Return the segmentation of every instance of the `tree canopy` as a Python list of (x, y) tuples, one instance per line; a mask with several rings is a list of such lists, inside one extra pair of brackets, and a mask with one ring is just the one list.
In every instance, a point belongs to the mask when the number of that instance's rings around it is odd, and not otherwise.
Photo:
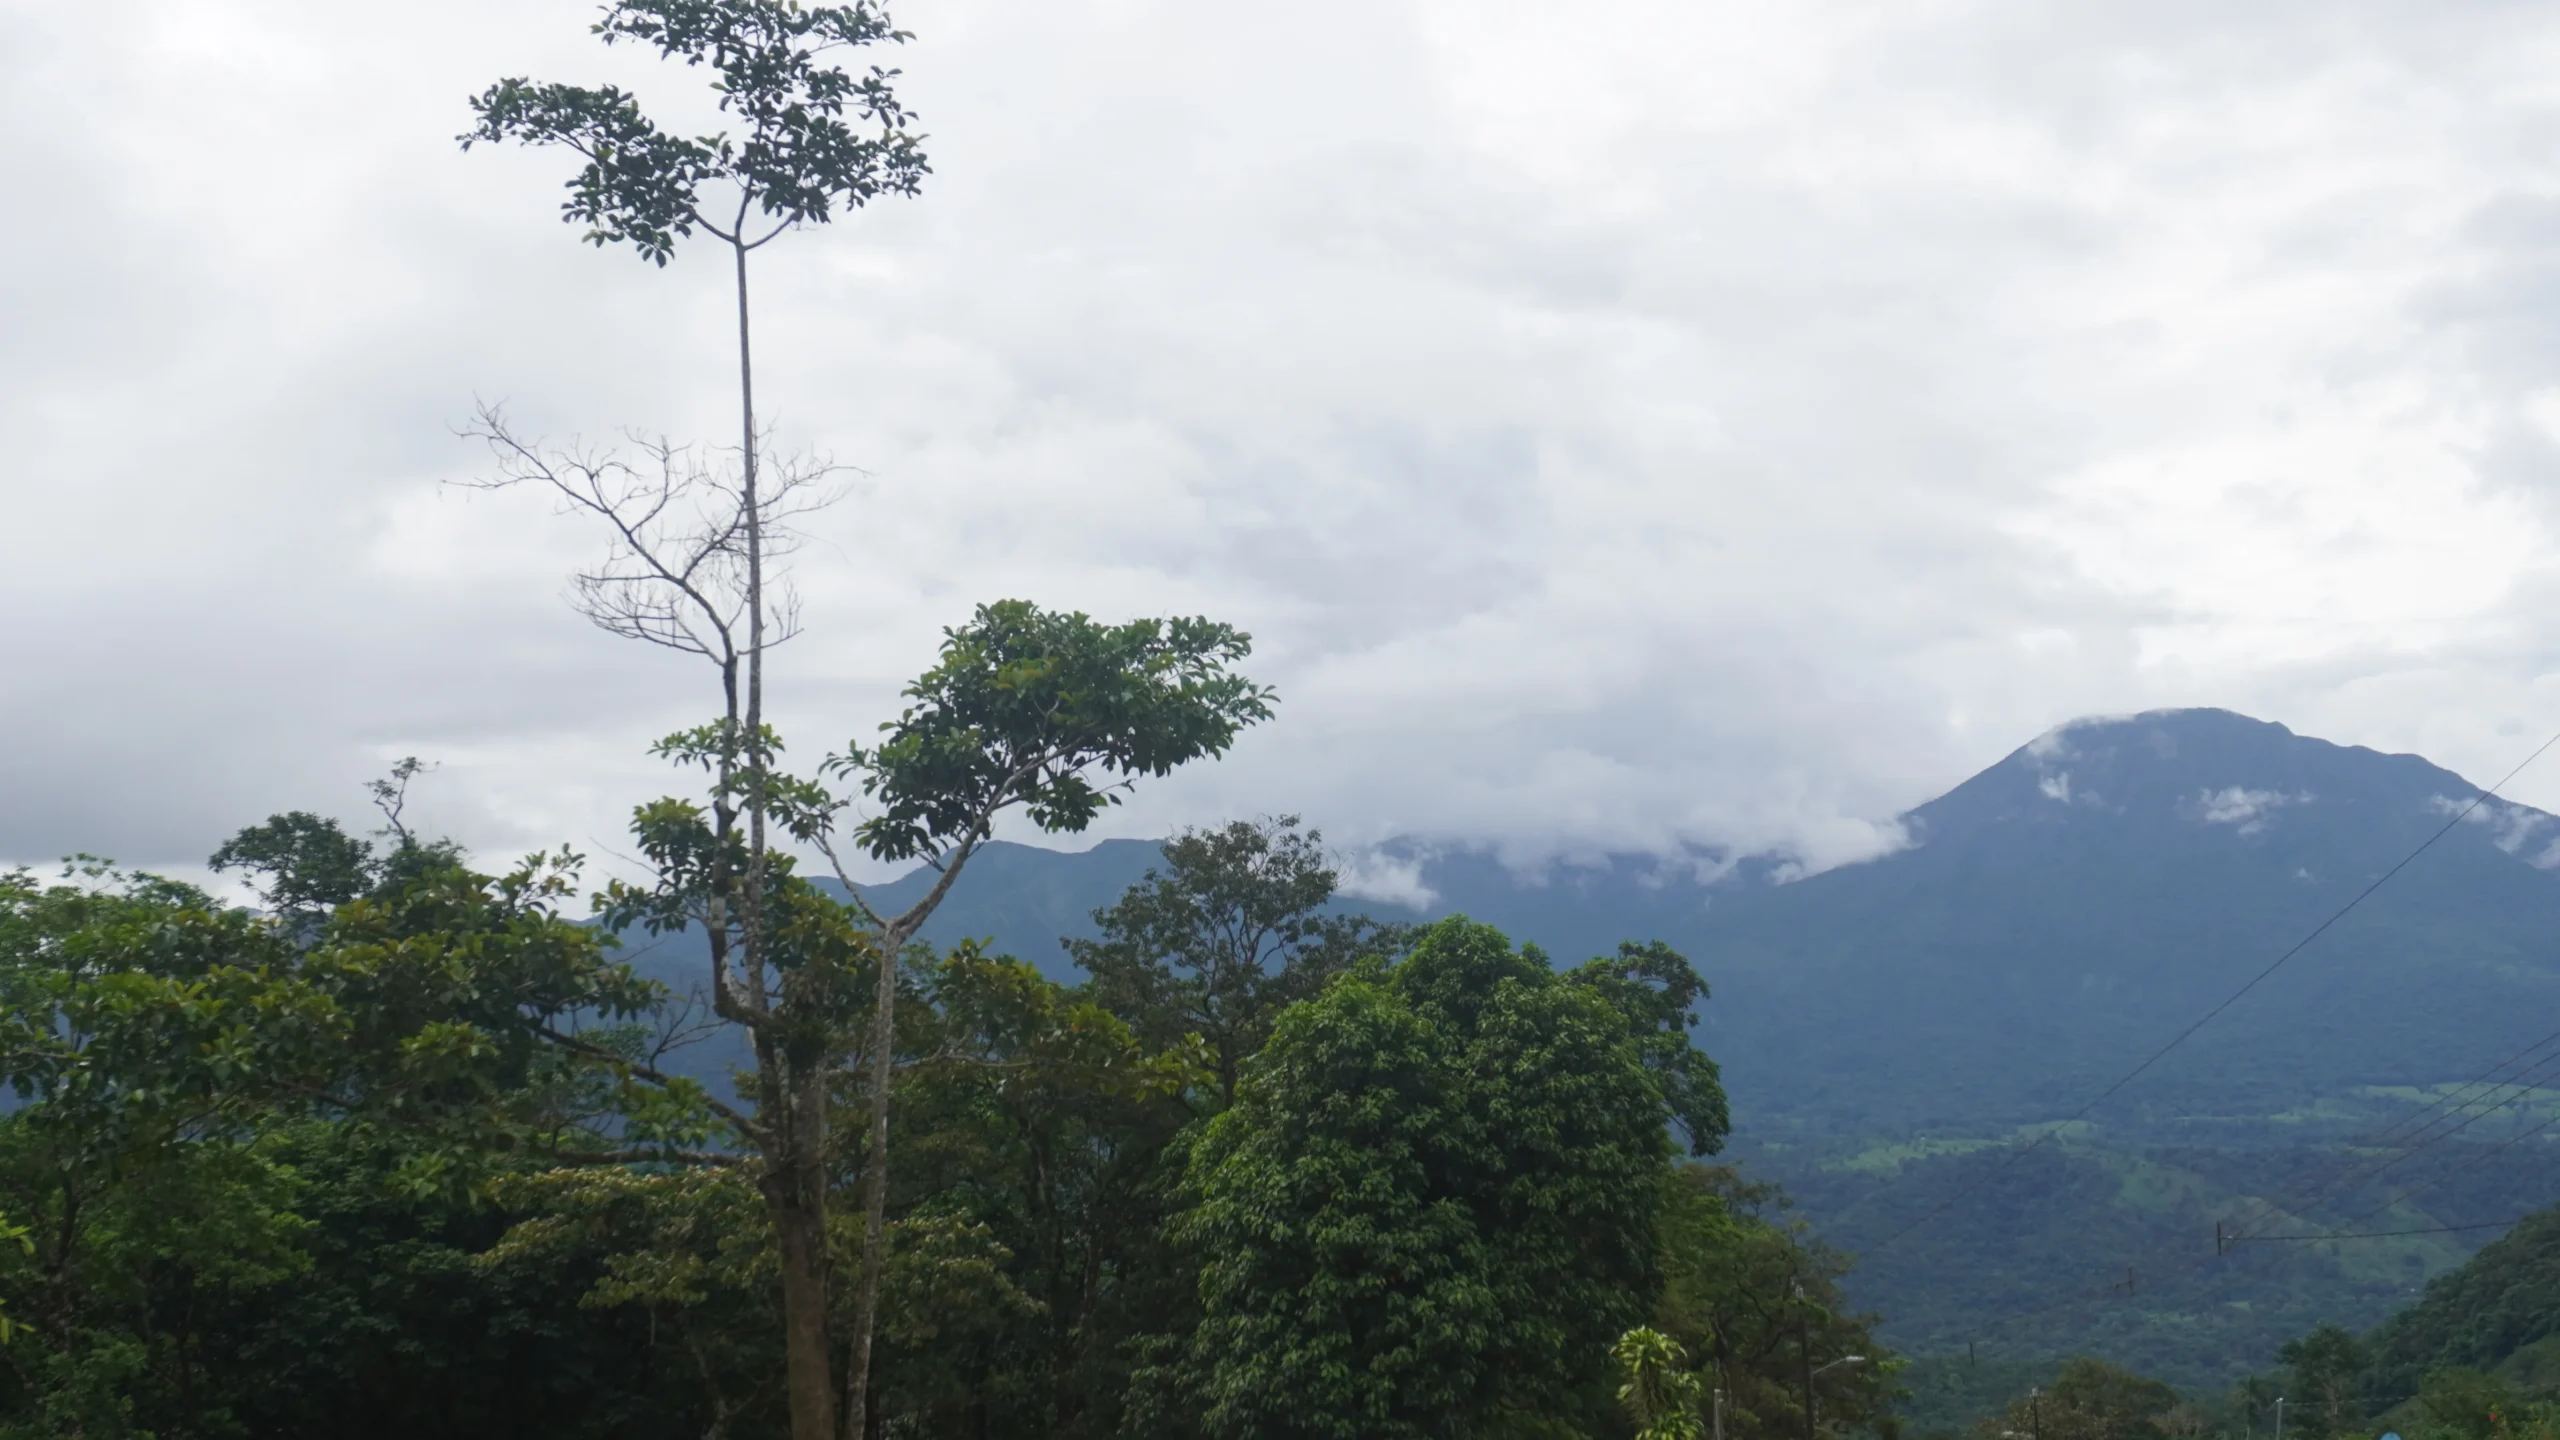
[(1239, 1086), (1234, 1107), (1211, 1121), (1189, 1164), (1197, 1204), (1179, 1233), (1201, 1260), (1202, 1321), (1190, 1351), (1210, 1435), (1450, 1436), (1590, 1421), (1605, 1411), (1608, 1345), (1639, 1319), (1660, 1282), (1655, 1230), (1670, 1113), (1618, 991), (1559, 974), (1491, 928), (1453, 917), (1421, 930), (1400, 960), (1344, 976), (1283, 1015)]
[[(1782, 1371), (1793, 1355), (1873, 1344), (1832, 1288), (1839, 1264), (1749, 1212), (1764, 1196), (1674, 1158), (1714, 1074), (1665, 1048), (1704, 991), (1683, 958), (1642, 945), (1571, 971), (1464, 919), (1412, 930), (1342, 920), (1316, 837), (1281, 819), (1188, 833), (1106, 915), (1077, 987), (973, 945), (899, 952), (890, 1073), (898, 1104), (870, 1412), (884, 1432), (1132, 1437), (1627, 1434), (1621, 1337), (1648, 1322), (1689, 1362), (1654, 1378), (1665, 1395)], [(17, 1101), (0, 1122), (0, 1436), (773, 1436), (787, 1431), (780, 1237), (758, 1162), (684, 1061), (688, 1006), (614, 958), (613, 930), (579, 920), (574, 857), (556, 854), (483, 875), (441, 845), (407, 842), (437, 864), (390, 868), (328, 820), (277, 817), (227, 845), (310, 905), (261, 913), (224, 908), (193, 888), (92, 863), (47, 882), (21, 872), (0, 883), (1, 1046)], [(774, 956), (840, 978), (846, 1038), (867, 1033), (868, 957), (842, 908), (784, 869), (776, 872)], [(1802, 1281), (1813, 1324), (1740, 1325), (1732, 1298)], [(1873, 1380), (1825, 1379), (1825, 1426), (1868, 1423)], [(837, 1146), (822, 1172), (831, 1191), (861, 1189), (867, 1151)], [(857, 1253), (864, 1218), (846, 1206), (828, 1212), (828, 1252)], [(1782, 1405), (1727, 1413), (1737, 1434), (1786, 1434)], [(830, 1324), (849, 1325), (856, 1294), (830, 1290)], [(364, 889), (322, 888), (356, 856)], [(867, 1108), (861, 1069), (831, 1103)]]

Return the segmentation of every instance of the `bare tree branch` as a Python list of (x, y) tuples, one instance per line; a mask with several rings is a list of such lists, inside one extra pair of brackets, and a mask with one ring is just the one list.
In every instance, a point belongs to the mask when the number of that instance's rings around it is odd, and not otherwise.
[[(545, 1025), (539, 1032), (545, 1039), (573, 1053), (611, 1065), (649, 1083), (662, 1087), (674, 1085), (675, 1079), (652, 1065), (587, 1041), (576, 1035)], [(728, 1123), (751, 1138), (761, 1133), (756, 1120), (706, 1092), (703, 1097), (706, 1106)]]
[(741, 1153), (703, 1151), (664, 1147), (643, 1147), (607, 1151), (558, 1151), (545, 1158), (574, 1164), (609, 1165), (648, 1163), (679, 1163), (710, 1167), (722, 1167), (751, 1163), (754, 1157)]
[[(749, 534), (759, 527), (767, 558), (789, 554), (807, 541), (797, 522), (837, 499), (839, 467), (808, 456), (766, 456), (752, 509), (738, 466), (718, 460), (725, 452), (633, 434), (622, 447), (546, 447), (516, 433), (499, 407), (483, 403), (461, 433), (486, 445), (496, 465), (489, 476), (452, 482), (470, 489), (497, 490), (529, 485), (549, 490), (563, 508), (603, 520), (613, 539), (601, 564), (572, 576), (572, 600), (578, 611), (606, 632), (700, 657), (725, 668), (748, 657), (755, 645), (748, 640)], [(801, 630), (800, 598), (788, 585), (775, 586), (765, 608), (765, 649), (795, 637)]]

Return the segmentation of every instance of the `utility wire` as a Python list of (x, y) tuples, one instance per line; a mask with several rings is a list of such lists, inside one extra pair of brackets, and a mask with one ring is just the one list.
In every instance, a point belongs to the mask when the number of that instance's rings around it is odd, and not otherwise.
[[(2437, 1099), (2362, 1141), (2363, 1147), (2385, 1149), (2380, 1156), (2345, 1157), (2333, 1163), (2326, 1177), (2272, 1197), (2252, 1197), (2261, 1208), (2257, 1219), (2233, 1225), (2225, 1243), (2256, 1237), (2250, 1233), (2281, 1216), (2299, 1215), (2394, 1167), (2432, 1145), (2452, 1137), (2480, 1119), (2535, 1092), (2544, 1080), (2560, 1078), (2560, 1050), (2530, 1058), (2560, 1042), (2559, 1029), (2525, 1046), (2464, 1083), (2443, 1092)], [(2467, 1117), (2445, 1129), (2436, 1127), (2468, 1112)], [(2501, 1090), (2513, 1092), (2492, 1099)]]
[[(2560, 1125), (2560, 1114), (2486, 1149), (2480, 1154), (2345, 1221), (2338, 1230), (2322, 1234), (2291, 1236), (2233, 1236), (2227, 1243), (2234, 1247), (2240, 1240), (2313, 1242), (2451, 1233), (2513, 1226), (2523, 1219), (2458, 1226), (2426, 1227), (2395, 1231), (2359, 1232), (2346, 1228), (2372, 1220), (2454, 1176), (2487, 1162), (2515, 1145)], [(1999, 1317), (1965, 1333), (1975, 1343), (2006, 1327), (2105, 1301), (2118, 1293), (2132, 1294), (2135, 1271), (2128, 1266), (2128, 1279), (2085, 1287), (2038, 1308)], [(2204, 1298), (2229, 1290), (2237, 1282), (2263, 1278), (2282, 1266), (2287, 1252), (2275, 1251), (2263, 1263), (2236, 1266), (2209, 1288)], [(2152, 1288), (2162, 1287), (2218, 1261), (2223, 1255), (2190, 1257), (2186, 1262), (2149, 1270)], [(2503, 1108), (2528, 1090), (2491, 1108)], [(2541, 1047), (2539, 1042), (2519, 1055)]]
[(1880, 1242), (1879, 1248), (1891, 1246), (1952, 1208), (1957, 1202), (1978, 1191), (2119, 1092), (2265, 981), (2461, 824), (2534, 761), (2560, 741), (2560, 731), (2555, 733), (2493, 785), (2483, 790), (2435, 832), (2225, 998), (2088, 1101), (2062, 1123), (2048, 1127), (1985, 1174), (1964, 1185)]
[(2461, 1164), (2452, 1167), (2357, 1216), (2345, 1223), (2356, 1224), (2388, 1211), (2447, 1180), (2487, 1162), (2517, 1144), (2549, 1131), (2556, 1125), (2560, 1125), (2560, 1115), (2556, 1115), (2540, 1124), (2511, 1136)]
[[(2495, 1157), (2511, 1146), (2560, 1124), (2558, 1115), (2417, 1186), (2402, 1192), (2343, 1223), (2337, 1231), (2317, 1235), (2265, 1236), (2239, 1232), (2225, 1238), (2226, 1250), (2207, 1257), (2185, 1252), (2184, 1262), (2156, 1251), (2141, 1266), (2126, 1266), (2128, 1279), (2089, 1285), (2042, 1306), (1989, 1320), (1965, 1335), (1976, 1342), (2008, 1327), (2105, 1300), (2118, 1293), (2132, 1294), (2134, 1278), (2147, 1273), (2155, 1290), (2215, 1263), (2242, 1241), (2310, 1241), (2379, 1238), (2386, 1236), (2449, 1233), (2514, 1225), (2517, 1221), (2384, 1232), (2355, 1232), (2346, 1228), (2373, 1219), (2447, 1179)], [(2359, 1180), (2367, 1178), (2455, 1132), (2449, 1131), (2397, 1154), (2362, 1175), (2348, 1175), (2336, 1184), (2324, 1184), (2319, 1193), (2305, 1198), (2287, 1197), (2273, 1208), (2278, 1215), (2307, 1209)], [(2238, 1266), (2208, 1293), (2219, 1293), (2238, 1281), (2265, 1276), (2284, 1263), (2275, 1255), (2264, 1263)], [(2524, 1088), (2463, 1123), (2458, 1129), (2533, 1092)], [(2527, 1047), (2485, 1074), (2511, 1068), (2517, 1059), (2543, 1047), (2546, 1039)], [(2536, 1073), (2552, 1061), (2547, 1059), (2531, 1067)]]
[[(2454, 1137), (2483, 1119), (2538, 1092), (2546, 1080), (2560, 1078), (2560, 1051), (2539, 1059), (2514, 1076), (2498, 1081), (2462, 1106), (2429, 1120), (2417, 1137), (2379, 1157), (2345, 1161), (2309, 1193), (2297, 1188), (2292, 1196), (2260, 1200), (2262, 1209), (2257, 1219), (2234, 1226), (2233, 1239), (2243, 1239), (2286, 1213), (2299, 1214), (2376, 1178), (2432, 1146)], [(2469, 1090), (2484, 1084), (2485, 1076), (2459, 1088)], [(2544, 1046), (2548, 1039), (2519, 1052), (2520, 1057)], [(2515, 1063), (2513, 1058), (2488, 1073), (2507, 1069)], [(2438, 1123), (2459, 1117), (2459, 1121), (2438, 1130)], [(2500, 1089), (2509, 1092), (2493, 1100), (2488, 1097)]]
[[(2486, 1162), (2516, 1144), (2547, 1131), (2560, 1122), (2559, 1115), (2485, 1150), (2481, 1154), (2419, 1185), (2412, 1187), (2353, 1217), (2344, 1223), (2340, 1231), (2330, 1236), (2300, 1238), (2316, 1240), (2326, 1238), (2349, 1239), (2361, 1237), (2345, 1228), (2368, 1222), (2449, 1178)], [(2254, 1266), (2236, 1267), (2208, 1289), (2204, 1298), (2227, 1291), (2237, 1282), (2264, 1277), (2279, 1267), (2289, 1251), (2271, 1251), (2268, 1261)], [(2185, 1268), (2191, 1270), (2206, 1262), (2200, 1261)]]
[[(2498, 1079), (2503, 1073), (2514, 1069), (2530, 1055), (2560, 1041), (2560, 1030), (2555, 1030), (2483, 1072), (2472, 1080), (2441, 1094), (2435, 1102), (2401, 1119), (2380, 1133), (2348, 1142), (2370, 1148), (2387, 1146), (2403, 1131), (2424, 1120), (2433, 1112), (2454, 1105), (2458, 1097), (2469, 1091), (2481, 1089), (2496, 1089), (2512, 1083), (2512, 1079)], [(2467, 1107), (2473, 1100), (2462, 1100), (2461, 1105)]]
[[(1974, 1342), (2013, 1324), (2134, 1292), (2138, 1275), (2149, 1275), (2152, 1288), (2174, 1281), (2224, 1257), (2242, 1240), (2293, 1241), (2343, 1240), (2460, 1232), (2513, 1226), (2514, 1221), (2376, 1232), (2354, 1232), (2344, 1228), (2318, 1235), (2260, 1235), (2248, 1233), (2283, 1216), (2301, 1212), (2375, 1177), (2488, 1116), (2534, 1094), (2560, 1064), (2560, 1052), (2538, 1055), (2560, 1040), (2555, 1030), (2365, 1140), (2364, 1144), (2392, 1146), (2390, 1153), (2343, 1166), (2305, 1196), (2298, 1187), (2293, 1195), (2259, 1202), (2266, 1208), (2256, 1222), (2238, 1228), (2210, 1258), (2187, 1252), (2155, 1252), (2139, 1267), (2127, 1266), (2125, 1279), (2085, 1287), (2049, 1304), (1982, 1323), (1965, 1334)], [(2080, 1118), (2255, 986), (2463, 821), (2560, 740), (2556, 733), (2403, 859), (2240, 989), (2072, 1117)], [(2559, 1115), (2345, 1223), (2351, 1226), (2384, 1212), (2560, 1122)], [(2056, 1132), (2049, 1131), (1976, 1183), (1965, 1187), (1892, 1237), (1906, 1235), (1997, 1175)], [(2236, 1268), (2216, 1289), (2275, 1269), (2273, 1263)]]
[(2460, 1233), (2486, 1229), (2510, 1228), (2529, 1216), (2514, 1219), (2461, 1225), (2382, 1231), (2301, 1235), (2268, 1235), (2241, 1237), (2253, 1243), (2286, 1242), (2320, 1242)]

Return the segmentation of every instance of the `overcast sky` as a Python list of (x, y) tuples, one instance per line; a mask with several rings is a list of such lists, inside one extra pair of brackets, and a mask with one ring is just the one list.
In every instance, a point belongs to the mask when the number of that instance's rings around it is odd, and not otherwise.
[[(1143, 791), (1110, 834), (1295, 809), (1350, 844), (1404, 834), (1537, 856), (1686, 845), (1781, 849), (1822, 865), (1873, 851), (1895, 815), (2071, 716), (2220, 704), (2339, 741), (2419, 752), (2487, 782), (2560, 725), (2560, 10), (2526, 3), (1866, 3), (910, 0), (903, 86), (931, 138), (927, 193), (787, 238), (759, 259), (762, 395), (783, 439), (864, 472), (798, 561), (811, 632), (777, 660), (775, 712), (803, 754), (867, 733), (974, 601), (1012, 595), (1109, 616), (1199, 611), (1248, 627), (1283, 706), (1228, 759)], [(664, 271), (584, 245), (555, 217), (567, 156), (455, 148), (469, 95), (500, 75), (626, 83), (671, 115), (699, 106), (699, 76), (595, 45), (576, 0), (448, 0), (431, 7), (248, 0), (0, 1), (0, 437), (0, 855), (38, 862), (76, 849), (185, 866), (243, 823), (291, 806), (361, 817), (361, 781), (405, 753), (440, 761), (419, 809), (483, 852), (613, 844), (630, 805), (677, 783), (642, 753), (648, 738), (711, 713), (710, 676), (585, 627), (562, 586), (599, 537), (530, 496), (455, 491), (482, 463), (452, 432), (483, 396), (548, 436), (732, 433), (723, 257), (698, 248)], [(2560, 758), (2515, 791), (2560, 806)]]

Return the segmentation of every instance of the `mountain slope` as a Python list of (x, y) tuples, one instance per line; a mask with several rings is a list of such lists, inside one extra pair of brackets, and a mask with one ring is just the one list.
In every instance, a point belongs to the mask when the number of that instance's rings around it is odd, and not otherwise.
[(2486, 1371), (2508, 1366), (2521, 1351), (2560, 1334), (2560, 1209), (2534, 1214), (2474, 1256), (2462, 1267), (2429, 1283), (2421, 1300), (2394, 1316), (2370, 1337), (2374, 1356), (2370, 1390), (2379, 1404), (2414, 1394), (2429, 1371), (2458, 1365)]
[[(2151, 1054), (2425, 842), (2477, 788), (2424, 760), (2332, 745), (2221, 711), (2185, 711), (2073, 726), (2037, 741), (1907, 817), (1916, 844), (1886, 858), (1722, 900), (1684, 936), (1720, 986), (1714, 1044), (1764, 1115), (1861, 1128), (2014, 1122), (2051, 1117)], [(2560, 829), (2548, 816), (2491, 802), (2158, 1067), (2106, 1118), (2155, 1125), (2197, 1113), (2263, 1114), (2351, 1086), (2418, 1084), (2465, 1074), (2546, 1030), (2560, 998), (2560, 881), (2533, 863)]]
[[(2188, 710), (2076, 723), (2040, 738), (1902, 819), (1912, 843), (1876, 860), (1790, 881), (1781, 867), (1633, 857), (1518, 875), (1482, 852), (1401, 849), (1433, 897), (1425, 911), (1365, 903), (1393, 919), (1467, 912), (1571, 962), (1632, 937), (1665, 939), (1694, 959), (1713, 985), (1699, 1040), (1723, 1064), (1744, 1163), (1792, 1188), (1826, 1238), (1864, 1254), (1856, 1293), (1894, 1319), (1890, 1339), (1911, 1350), (2013, 1356), (2091, 1349), (2195, 1387), (2270, 1364), (2274, 1347), (2319, 1319), (2370, 1327), (2493, 1231), (2311, 1246), (2242, 1267), (2211, 1267), (2214, 1224), (2298, 1195), (2301, 1178), (2377, 1158), (2350, 1143), (2560, 1027), (2560, 820), (2493, 800), (2432, 843), (2478, 788), (2423, 759), (2331, 744), (2225, 711)], [(2292, 1214), (2312, 1233), (2378, 1208), (2380, 1227), (2413, 1230), (2507, 1220), (2560, 1199), (2560, 1148), (2526, 1132), (2560, 1116), (2560, 1061), (2540, 1095)], [(927, 938), (981, 936), (1072, 981), (1060, 943), (1154, 863), (1154, 846), (1113, 841), (1078, 854), (994, 845), (957, 888)], [(2021, 1136), (2070, 1117), (2424, 845), (2425, 853), (2059, 1141), (2016, 1163)], [(661, 946), (645, 963), (688, 984), (701, 970), (698, 941)], [(920, 873), (881, 889), (889, 903), (923, 886)], [(2158, 1278), (2110, 1295), (2130, 1265)], [(2054, 1297), (2095, 1290), (2096, 1300), (2053, 1312)]]
[[(2478, 788), (2423, 759), (2330, 744), (2224, 711), (2190, 710), (2073, 724), (2047, 735), (1903, 818), (1914, 843), (1891, 855), (1784, 884), (1746, 864), (1717, 884), (1646, 857), (1518, 875), (1483, 853), (1406, 850), (1434, 899), (1422, 912), (1371, 902), (1362, 908), (1406, 920), (1464, 911), (1572, 961), (1628, 938), (1662, 938), (1689, 953), (1715, 986), (1700, 1039), (1725, 1064), (1745, 1133), (1983, 1131), (2064, 1115), (2222, 999), (2430, 837)], [(2560, 820), (2493, 800), (2094, 1119), (2190, 1139), (2213, 1118), (2282, 1114), (2327, 1095), (2461, 1078), (2560, 1022), (2560, 877), (2533, 862), (2560, 860)], [(1151, 846), (1112, 841), (1080, 854), (993, 845), (928, 932), (937, 940), (977, 934), (1073, 980), (1058, 943), (1147, 868)], [(888, 900), (922, 886), (919, 874), (882, 890)]]

